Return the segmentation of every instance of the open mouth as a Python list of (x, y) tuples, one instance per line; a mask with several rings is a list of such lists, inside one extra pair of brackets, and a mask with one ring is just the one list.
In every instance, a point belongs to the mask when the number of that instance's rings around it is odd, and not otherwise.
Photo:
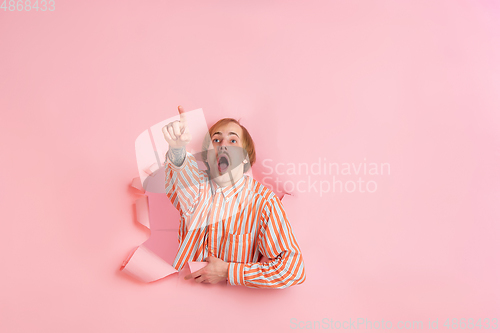
[(227, 171), (229, 166), (229, 161), (228, 157), (224, 155), (220, 155), (217, 162), (218, 164), (218, 169), (220, 173), (223, 173)]

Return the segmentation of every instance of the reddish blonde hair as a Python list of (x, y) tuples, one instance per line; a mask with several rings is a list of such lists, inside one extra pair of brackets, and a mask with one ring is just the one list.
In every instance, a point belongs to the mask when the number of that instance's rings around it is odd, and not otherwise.
[(208, 157), (206, 152), (210, 144), (211, 138), (218, 128), (229, 123), (235, 123), (241, 127), (242, 131), (242, 147), (247, 151), (249, 163), (245, 164), (244, 168), (244, 172), (247, 172), (250, 168), (256, 161), (256, 155), (255, 146), (253, 140), (248, 131), (239, 121), (233, 118), (223, 118), (218, 121), (210, 127), (209, 132), (206, 137), (204, 142), (203, 147), (202, 155), (204, 160)]

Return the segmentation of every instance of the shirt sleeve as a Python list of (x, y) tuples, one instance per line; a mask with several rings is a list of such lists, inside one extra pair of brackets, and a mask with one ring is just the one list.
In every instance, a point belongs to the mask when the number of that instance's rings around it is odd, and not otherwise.
[(165, 164), (165, 191), (168, 197), (174, 206), (182, 215), (191, 211), (195, 204), (198, 200), (200, 195), (200, 184), (204, 179), (202, 171), (199, 170), (196, 160), (192, 154), (186, 151), (186, 156), (182, 165), (178, 167), (171, 162), (167, 153)]
[(241, 285), (253, 288), (274, 288), (281, 289), (305, 282), (305, 272), (303, 260), (301, 252), (285, 213), (283, 206), (277, 197), (273, 197), (263, 210), (262, 219), (262, 224), (258, 240), (259, 251), (268, 257), (271, 261), (264, 263), (229, 263), (228, 272), (228, 280), (231, 285)]

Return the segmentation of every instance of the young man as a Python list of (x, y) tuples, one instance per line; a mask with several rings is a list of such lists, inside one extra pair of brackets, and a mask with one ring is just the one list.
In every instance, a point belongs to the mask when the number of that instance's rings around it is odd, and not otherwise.
[[(253, 288), (284, 288), (301, 283), (306, 279), (302, 255), (280, 200), (274, 193), (252, 178), (244, 174), (255, 161), (255, 151), (252, 139), (247, 130), (232, 118), (223, 118), (211, 127), (204, 144), (202, 157), (208, 171), (199, 170), (194, 156), (186, 151), (185, 145), (192, 139), (183, 109), (179, 106), (180, 121), (171, 122), (162, 129), (170, 148), (166, 155), (165, 176), (165, 191), (173, 204), (181, 214), (179, 233), (180, 246), (172, 266), (179, 270), (189, 261), (208, 261), (207, 266), (184, 277), (200, 283), (216, 283), (227, 280), (233, 285), (242, 285)], [(270, 259), (266, 262), (258, 262), (262, 255)]]

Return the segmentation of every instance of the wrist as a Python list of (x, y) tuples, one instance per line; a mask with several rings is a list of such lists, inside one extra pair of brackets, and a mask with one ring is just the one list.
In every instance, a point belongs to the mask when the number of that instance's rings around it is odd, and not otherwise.
[(225, 262), (224, 263), (224, 275), (227, 282), (229, 278), (229, 263)]
[(186, 155), (186, 151), (185, 146), (180, 146), (182, 147), (170, 147), (166, 154), (167, 157), (175, 166), (180, 167), (183, 163), (185, 159)]

